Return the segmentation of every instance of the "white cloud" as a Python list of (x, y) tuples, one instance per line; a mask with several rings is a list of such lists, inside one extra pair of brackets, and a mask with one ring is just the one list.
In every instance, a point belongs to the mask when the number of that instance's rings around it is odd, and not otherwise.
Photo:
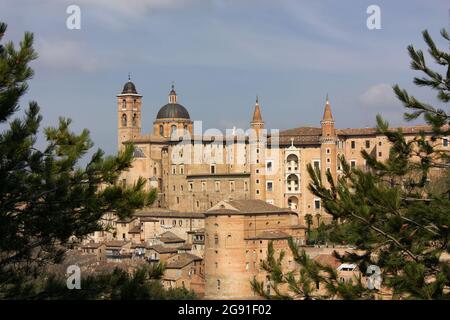
[(368, 88), (359, 98), (360, 102), (363, 107), (371, 108), (384, 109), (382, 110), (397, 108), (400, 104), (396, 97), (394, 93), (391, 85), (384, 83), (374, 85)]
[(41, 64), (48, 68), (59, 69), (80, 70), (88, 72), (93, 72), (104, 66), (105, 61), (100, 62), (98, 58), (93, 55), (93, 51), (88, 49), (83, 43), (69, 40), (60, 40), (52, 41), (44, 39), (40, 39), (37, 43), (36, 47), (39, 54), (38, 64)]

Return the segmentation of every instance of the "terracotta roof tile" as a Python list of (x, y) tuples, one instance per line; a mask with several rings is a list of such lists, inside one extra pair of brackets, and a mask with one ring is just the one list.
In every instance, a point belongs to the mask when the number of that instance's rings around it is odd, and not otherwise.
[(333, 256), (328, 254), (319, 254), (312, 259), (320, 264), (332, 267), (335, 269), (341, 265), (341, 262)]
[(188, 253), (182, 253), (174, 256), (169, 259), (171, 260), (167, 263), (166, 268), (169, 269), (180, 269), (195, 261), (199, 261), (203, 260), (203, 259), (195, 255)]
[(136, 214), (137, 217), (141, 218), (145, 217), (146, 218), (196, 218), (201, 219), (205, 217), (203, 213), (199, 212), (181, 212), (164, 209), (159, 208), (157, 208), (161, 210), (148, 210), (148, 209), (141, 211), (137, 213)]
[(105, 243), (107, 247), (121, 247), (128, 244), (129, 242), (130, 241), (113, 240)]
[(167, 247), (165, 247), (161, 245), (153, 245), (148, 247), (147, 248), (147, 249), (156, 251), (157, 252), (161, 254), (170, 253), (175, 253), (177, 252), (177, 248)]
[[(286, 213), (290, 212), (294, 213), (289, 209), (277, 207), (262, 200), (225, 200), (224, 202), (225, 204), (223, 208), (221, 207), (214, 207), (208, 210), (206, 214), (233, 214), (262, 213)], [(229, 205), (231, 207), (225, 206), (225, 205)]]
[(162, 242), (167, 243), (176, 243), (185, 242), (185, 240), (179, 237), (175, 234), (169, 231), (163, 233), (159, 236), (159, 240)]

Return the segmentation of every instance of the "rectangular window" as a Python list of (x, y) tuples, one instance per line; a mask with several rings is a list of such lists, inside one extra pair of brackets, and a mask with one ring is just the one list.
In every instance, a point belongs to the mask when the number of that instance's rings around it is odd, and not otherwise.
[(352, 168), (356, 168), (356, 160), (352, 160), (350, 161), (351, 167)]
[(273, 192), (273, 182), (271, 181), (267, 181), (266, 186), (267, 191), (271, 192), (272, 190)]
[(351, 148), (354, 149), (355, 149), (356, 145), (356, 142), (355, 141), (351, 141)]
[(172, 167), (172, 174), (175, 175), (176, 173), (176, 167), (174, 164)]
[(448, 138), (443, 138), (443, 147), (448, 147), (449, 146), (449, 142)]
[(215, 191), (218, 192), (220, 191), (220, 181), (215, 181)]
[(314, 169), (320, 169), (320, 160), (315, 160), (314, 159), (313, 164)]
[(216, 173), (216, 169), (215, 165), (211, 165), (210, 168), (210, 172), (211, 174), (215, 174)]
[(182, 165), (181, 164), (179, 170), (180, 168), (180, 174), (182, 174), (183, 176), (184, 172), (184, 166)]
[(366, 140), (365, 142), (365, 146), (366, 148), (370, 148), (370, 140)]
[(319, 210), (321, 206), (320, 199), (315, 199), (314, 202), (314, 208), (317, 210)]
[(193, 190), (193, 182), (189, 182), (188, 184), (188, 188), (191, 193)]
[(266, 171), (267, 173), (271, 173), (273, 168), (273, 162), (271, 161), (267, 161), (266, 166)]

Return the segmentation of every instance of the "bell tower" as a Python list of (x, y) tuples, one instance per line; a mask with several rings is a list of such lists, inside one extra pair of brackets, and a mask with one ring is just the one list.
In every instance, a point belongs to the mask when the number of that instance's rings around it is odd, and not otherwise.
[(142, 95), (139, 95), (134, 84), (131, 79), (129, 74), (128, 80), (125, 84), (121, 93), (117, 95), (118, 113), (118, 149), (119, 151), (123, 150), (123, 143), (135, 139), (141, 135), (141, 105)]
[(321, 121), (321, 125), (322, 133), (320, 138), (321, 148), (321, 166), (320, 166), (322, 178), (325, 185), (328, 185), (326, 177), (326, 172), (330, 171), (333, 177), (336, 179), (337, 164), (337, 152), (336, 147), (337, 139), (335, 127), (334, 125), (335, 123), (331, 110), (329, 99), (327, 94), (325, 107), (323, 117)]
[(252, 129), (255, 130), (256, 135), (259, 136), (260, 134), (261, 129), (264, 129), (264, 122), (262, 118), (259, 102), (259, 99), (257, 95), (252, 120), (250, 124)]

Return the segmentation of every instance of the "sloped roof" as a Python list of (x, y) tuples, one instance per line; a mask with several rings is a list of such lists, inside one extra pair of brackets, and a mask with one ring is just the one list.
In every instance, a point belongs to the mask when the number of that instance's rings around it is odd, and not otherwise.
[(133, 243), (131, 246), (131, 248), (135, 249), (136, 248), (145, 248), (148, 246), (144, 243)]
[(144, 217), (151, 218), (198, 218), (200, 219), (205, 217), (203, 213), (199, 212), (180, 212), (163, 208), (147, 208), (143, 210), (136, 213), (136, 216), (140, 218)]
[(177, 248), (167, 247), (165, 247), (161, 245), (153, 245), (148, 247), (147, 248), (147, 249), (156, 251), (157, 252), (161, 254), (168, 253), (175, 253), (177, 252)]
[(281, 208), (274, 205), (270, 204), (265, 201), (261, 200), (225, 200), (220, 202), (215, 206), (208, 210), (205, 214), (242, 214), (265, 213), (295, 213), (289, 209), (285, 208)]
[(121, 247), (128, 244), (129, 242), (130, 241), (113, 240), (111, 241), (109, 241), (105, 243), (107, 247)]
[(185, 243), (187, 244), (184, 244), (177, 248), (179, 250), (191, 250), (192, 248), (192, 244), (191, 244)]
[(313, 258), (313, 260), (323, 265), (328, 266), (329, 266), (335, 269), (339, 267), (341, 264), (341, 263), (338, 259), (333, 256), (329, 254), (319, 254)]
[(324, 111), (323, 117), (322, 119), (326, 121), (334, 120), (333, 119), (333, 118), (330, 105), (328, 98), (327, 99)]
[[(347, 135), (351, 136), (353, 135), (357, 136), (358, 135), (374, 135), (378, 133), (376, 128), (348, 128), (346, 129), (337, 129), (336, 131), (338, 135), (346, 136)], [(397, 128), (390, 128), (391, 131), (396, 131), (400, 128), (404, 134), (417, 134), (421, 132), (422, 131), (426, 133), (432, 133), (432, 127), (428, 125), (418, 125), (414, 126), (410, 126)], [(444, 131), (447, 127), (448, 130), (448, 126), (444, 126)]]
[(180, 269), (195, 261), (199, 261), (203, 260), (203, 259), (195, 255), (188, 253), (180, 253), (182, 254), (178, 254), (171, 258), (170, 262), (167, 263), (166, 268), (169, 269)]
[(80, 247), (87, 249), (96, 249), (105, 244), (103, 242), (97, 243), (93, 242), (89, 242), (89, 243), (84, 244)]
[(116, 221), (116, 223), (129, 223), (135, 220), (137, 218), (134, 216), (130, 216), (132, 217), (123, 218)]
[(168, 231), (161, 234), (160, 233), (159, 239), (161, 242), (168, 243), (174, 243), (185, 242), (185, 240), (179, 237), (175, 234), (169, 231)]
[(297, 127), (299, 128), (294, 128), (281, 131), (279, 133), (280, 136), (295, 136), (299, 135), (304, 136), (320, 136), (322, 131), (320, 130), (323, 130), (319, 127)]

